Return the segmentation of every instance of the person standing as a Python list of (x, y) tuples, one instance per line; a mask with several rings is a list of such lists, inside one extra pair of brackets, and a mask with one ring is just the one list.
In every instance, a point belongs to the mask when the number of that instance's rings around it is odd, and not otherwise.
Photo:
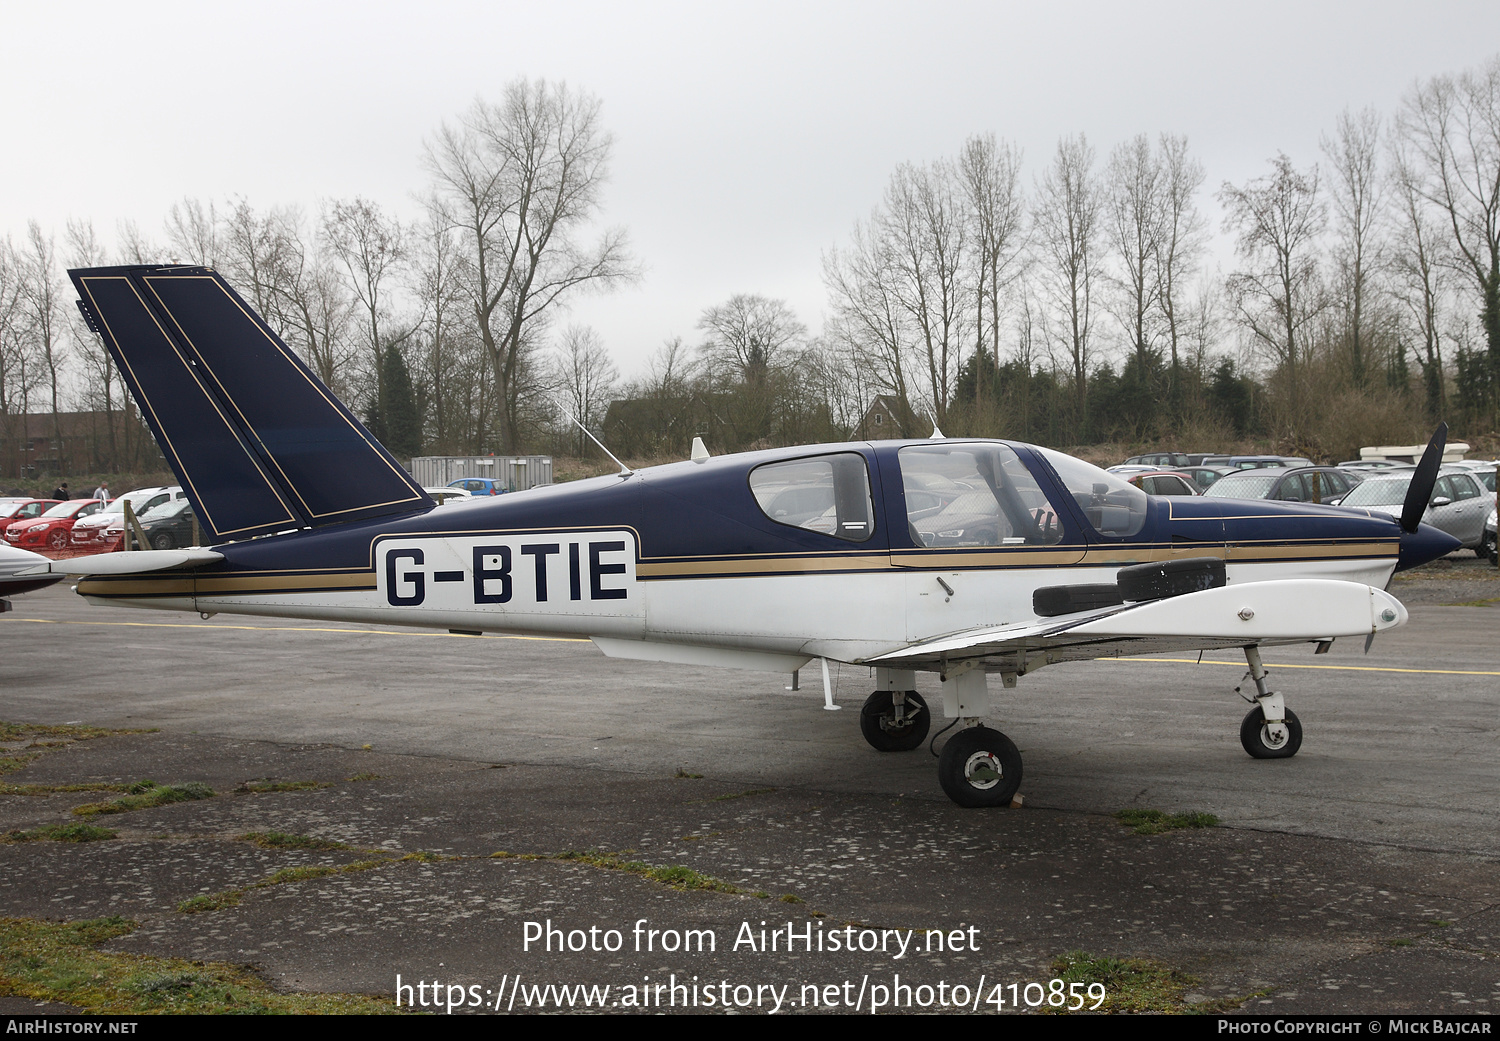
[(94, 498), (107, 502), (112, 498), (106, 481), (101, 481), (100, 486), (96, 488), (93, 494)]

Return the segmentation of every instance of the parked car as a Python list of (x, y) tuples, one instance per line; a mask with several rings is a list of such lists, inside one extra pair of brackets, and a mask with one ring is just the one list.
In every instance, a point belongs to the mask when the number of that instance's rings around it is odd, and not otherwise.
[(443, 487), (424, 487), (424, 491), (436, 501), (438, 505), (466, 500), (474, 497), (468, 490), (450, 486)]
[(190, 546), (194, 544), (194, 525), (195, 517), (191, 503), (185, 499), (164, 503), (140, 517), (142, 530), (151, 548), (161, 550)]
[[(1483, 551), (1486, 518), (1493, 510), (1492, 499), (1467, 472), (1439, 472), (1428, 506), (1421, 520), (1454, 536), (1466, 547), (1479, 553)], [(1414, 471), (1406, 471), (1399, 474), (1372, 477), (1346, 495), (1340, 505), (1365, 509), (1400, 517)]]
[(18, 497), (0, 500), (0, 534), (13, 523), (35, 519), (47, 510), (59, 504), (59, 500)]
[(505, 494), (510, 490), (502, 480), (489, 478), (462, 478), (449, 482), (447, 487), (460, 489), (468, 492), (474, 496), (481, 496)]
[(185, 493), (181, 486), (139, 488), (125, 493), (113, 500), (99, 513), (76, 522), (71, 532), (71, 544), (74, 549), (92, 552), (113, 552), (123, 547), (125, 529), (124, 508), (127, 501), (138, 518), (168, 502), (185, 499)]
[(1295, 468), (1257, 468), (1228, 474), (1222, 477), (1204, 492), (1205, 496), (1247, 499), (1257, 499), (1334, 504), (1348, 494), (1359, 482), (1356, 475), (1333, 467), (1299, 467)]
[(8, 544), (33, 550), (44, 547), (56, 551), (66, 549), (70, 542), (71, 530), (77, 520), (98, 513), (106, 504), (103, 500), (89, 498), (70, 500), (56, 504), (33, 519), (14, 522), (5, 529), (4, 536)]
[(1190, 496), (1202, 494), (1191, 477), (1185, 473), (1171, 470), (1152, 470), (1122, 475), (1128, 482), (1151, 495)]
[(1270, 455), (1248, 455), (1238, 456), (1217, 455), (1205, 456), (1200, 465), (1226, 465), (1241, 469), (1249, 469), (1275, 467), (1303, 467), (1313, 465), (1311, 460), (1301, 457), (1290, 457)]
[(1176, 469), (1180, 467), (1191, 465), (1189, 456), (1183, 453), (1167, 452), (1158, 452), (1135, 456), (1127, 459), (1123, 465), (1143, 465), (1155, 468)]
[(1217, 482), (1219, 478), (1225, 475), (1238, 472), (1238, 468), (1220, 465), (1199, 465), (1177, 468), (1176, 471), (1192, 478), (1200, 494), (1206, 493), (1207, 488)]

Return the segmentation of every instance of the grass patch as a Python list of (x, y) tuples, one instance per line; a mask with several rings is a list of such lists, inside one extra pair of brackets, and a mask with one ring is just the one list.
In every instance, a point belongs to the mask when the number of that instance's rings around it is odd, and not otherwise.
[(1116, 812), (1115, 818), (1138, 834), (1145, 835), (1158, 834), (1178, 830), (1219, 827), (1220, 821), (1214, 814), (1202, 813), (1168, 814), (1158, 810), (1148, 809), (1127, 809)]
[(200, 782), (188, 782), (178, 785), (162, 785), (150, 779), (132, 785), (127, 788), (129, 794), (113, 801), (84, 804), (73, 809), (75, 815), (83, 816), (115, 814), (181, 802), (199, 800), (213, 797), (216, 793), (207, 785)]
[(677, 779), (700, 779), (704, 776), (702, 774), (686, 772), (683, 768), (679, 767), (676, 771), (673, 777)]
[(331, 782), (305, 781), (253, 781), (240, 784), (237, 788), (236, 792), (261, 793), (266, 793), (314, 790), (331, 787)]
[(1395, 947), (1401, 947), (1410, 946), (1414, 944), (1413, 940), (1409, 938), (1396, 938), (1389, 941), (1389, 945)]
[(13, 784), (0, 782), (0, 795), (39, 796), (66, 793), (113, 791), (124, 792), (128, 788), (125, 784), (113, 782), (95, 782), (72, 784)]
[(348, 777), (348, 781), (355, 782), (377, 780), (382, 779), (381, 775), (371, 772), (361, 772)]
[(92, 739), (105, 736), (156, 732), (156, 728), (140, 729), (114, 729), (78, 724), (44, 725), (0, 721), (0, 741), (6, 742), (28, 740), (35, 742), (37, 738), (52, 739), (49, 744), (56, 746), (71, 741)]
[(40, 757), (40, 752), (11, 755), (0, 757), (0, 775), (16, 772), (22, 769), (31, 762)]
[(237, 840), (251, 843), (262, 848), (273, 849), (317, 850), (336, 850), (349, 848), (346, 844), (336, 841), (274, 831), (248, 833), (237, 836)]
[(213, 894), (200, 894), (182, 901), (178, 905), (177, 910), (184, 914), (195, 914), (215, 911), (238, 905), (244, 894), (244, 890), (228, 890)]
[[(1146, 959), (1119, 959), (1095, 956), (1083, 951), (1072, 951), (1055, 960), (1050, 967), (1065, 984), (1103, 984), (1106, 998), (1096, 1011), (1114, 1013), (1176, 1013), (1197, 1010), (1202, 1006), (1186, 1006), (1183, 999), (1186, 990), (1198, 982), (1195, 978), (1157, 962)], [(1088, 998), (1083, 1009), (1091, 1009), (1096, 999)]]
[(423, 853), (412, 853), (404, 856), (362, 860), (343, 865), (315, 865), (281, 869), (266, 878), (239, 889), (228, 890), (213, 894), (201, 894), (180, 902), (177, 909), (184, 914), (206, 913), (238, 905), (245, 895), (254, 890), (342, 874), (351, 874), (406, 860), (426, 860), (437, 859), (435, 855)]
[(71, 923), (44, 922), (32, 919), (0, 919), (0, 992), (37, 1001), (62, 1002), (96, 1014), (134, 1015), (160, 1013), (195, 1014), (387, 1014), (397, 1010), (393, 1001), (359, 995), (278, 993), (247, 969), (234, 966), (100, 951), (97, 947), (107, 940), (133, 932), (137, 924), (121, 917)]
[(0, 837), (0, 841), (9, 842), (43, 841), (84, 842), (105, 840), (117, 838), (116, 833), (105, 828), (89, 824), (79, 823), (70, 823), (43, 827), (26, 831), (14, 830)]
[(639, 861), (627, 860), (622, 854), (599, 851), (565, 851), (555, 854), (512, 854), (501, 851), (490, 856), (501, 859), (552, 860), (579, 863), (607, 870), (623, 871), (684, 891), (711, 891), (742, 895), (745, 890), (684, 866), (659, 867)]
[(1439, 605), (1441, 606), (1460, 606), (1485, 607), (1496, 603), (1500, 603), (1500, 598), (1486, 598), (1473, 600), (1454, 602), (1446, 602)]

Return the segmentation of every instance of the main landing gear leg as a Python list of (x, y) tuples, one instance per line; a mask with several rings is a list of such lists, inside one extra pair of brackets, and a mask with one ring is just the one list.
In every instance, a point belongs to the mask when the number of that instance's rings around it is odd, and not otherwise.
[[(989, 714), (990, 704), (985, 673), (981, 662), (973, 661), (949, 666), (942, 675), (945, 716), (964, 718), (968, 725), (947, 741), (940, 754), (938, 771), (940, 784), (953, 802), (965, 807), (1011, 806), (1022, 779), (1022, 763), (1020, 754), (1013, 742), (1001, 732), (982, 725), (978, 718)], [(1006, 686), (1014, 685), (1008, 676)]]
[[(1242, 745), (1248, 754), (1257, 759), (1289, 758), (1297, 753), (1302, 742), (1302, 727), (1296, 715), (1285, 707), (1282, 695), (1268, 690), (1266, 682), (1267, 673), (1263, 665), (1258, 646), (1251, 645), (1244, 648), (1249, 670), (1246, 677), (1253, 680), (1257, 693), (1255, 698), (1245, 698), (1255, 705), (1241, 722), (1240, 735)], [(1240, 686), (1234, 689), (1244, 697)]]

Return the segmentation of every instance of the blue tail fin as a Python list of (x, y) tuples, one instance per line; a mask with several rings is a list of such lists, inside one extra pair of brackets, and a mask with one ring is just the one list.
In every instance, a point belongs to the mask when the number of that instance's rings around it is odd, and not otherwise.
[(103, 338), (169, 463), (195, 505), (199, 519), (216, 541), (426, 509), (434, 502), (311, 371), (215, 271), (203, 268), (142, 266), (74, 270), (69, 273), (81, 297), (78, 305), (92, 328)]

